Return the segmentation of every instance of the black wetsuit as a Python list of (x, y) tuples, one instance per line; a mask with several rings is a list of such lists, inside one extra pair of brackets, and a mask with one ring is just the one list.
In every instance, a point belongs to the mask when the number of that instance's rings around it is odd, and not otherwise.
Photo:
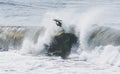
[(62, 27), (62, 23), (60, 21), (56, 21), (56, 25)]

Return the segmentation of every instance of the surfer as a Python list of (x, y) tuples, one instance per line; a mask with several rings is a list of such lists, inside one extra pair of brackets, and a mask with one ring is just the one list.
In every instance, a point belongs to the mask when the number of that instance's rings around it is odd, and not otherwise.
[(54, 19), (53, 19), (56, 23), (57, 26), (62, 27), (62, 20)]
[(60, 27), (57, 32), (56, 36), (59, 35), (64, 34), (62, 33), (66, 33), (65, 32), (62, 26), (62, 20), (57, 19), (53, 19), (53, 21), (55, 21), (57, 26), (59, 26)]

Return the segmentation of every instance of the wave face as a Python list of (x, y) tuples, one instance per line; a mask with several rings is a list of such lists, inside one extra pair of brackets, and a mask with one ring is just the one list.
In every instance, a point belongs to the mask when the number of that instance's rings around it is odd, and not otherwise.
[(86, 61), (99, 64), (109, 64), (113, 65), (120, 66), (120, 62), (119, 64), (120, 58), (120, 31), (119, 33), (120, 27), (120, 20), (119, 22), (120, 14), (119, 16), (120, 8), (120, 4), (119, 6), (120, 1), (118, 0), (113, 1), (109, 0), (100, 0), (96, 1), (96, 0), (91, 1), (87, 0), (58, 0), (28, 0), (1, 0), (0, 3), (0, 20), (1, 18), (0, 25), (1, 25), (0, 30), (0, 51), (8, 51), (11, 49), (18, 50), (23, 54), (41, 55), (46, 53), (45, 48), (45, 44), (50, 45), (51, 42), (53, 38), (56, 34), (58, 34), (61, 29), (57, 26), (56, 26), (54, 21), (52, 20), (55, 19), (61, 19), (63, 24), (63, 28), (67, 33), (71, 33), (75, 34), (78, 38), (79, 39), (78, 41), (79, 45), (73, 45), (71, 55), (76, 54), (78, 58), (82, 60), (80, 61)]
[(10, 49), (20, 49), (21, 45), (25, 35), (25, 29), (22, 27), (18, 27), (20, 26), (16, 27), (12, 26), (14, 27), (2, 26), (0, 28), (0, 51), (6, 51)]
[(120, 39), (119, 30), (112, 28), (104, 26), (99, 26), (95, 25), (97, 26), (93, 26), (92, 25), (91, 30), (90, 29), (88, 33), (89, 33), (88, 39), (87, 37), (86, 42), (87, 45), (85, 45), (89, 47), (85, 49), (93, 49), (97, 46), (103, 46), (110, 45), (119, 46), (120, 44)]

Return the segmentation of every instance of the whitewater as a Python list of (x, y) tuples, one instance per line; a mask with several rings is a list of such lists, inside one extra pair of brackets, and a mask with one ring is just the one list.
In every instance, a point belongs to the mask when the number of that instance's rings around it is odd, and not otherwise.
[[(55, 74), (119, 74), (120, 72), (120, 17), (120, 13), (119, 15), (120, 9), (120, 1), (118, 0), (90, 0), (55, 0), (0, 0), (0, 55), (0, 74)], [(70, 55), (69, 55), (67, 59), (63, 59), (60, 57), (52, 56), (48, 56), (47, 57), (45, 48), (46, 49), (45, 45), (50, 45), (51, 42), (53, 38), (56, 34), (58, 34), (61, 29), (57, 26), (56, 26), (54, 21), (52, 20), (54, 19), (58, 19), (62, 20), (63, 25), (63, 29), (64, 29), (66, 33), (70, 33), (75, 34), (75, 35), (78, 39), (78, 45), (76, 45), (72, 46)]]

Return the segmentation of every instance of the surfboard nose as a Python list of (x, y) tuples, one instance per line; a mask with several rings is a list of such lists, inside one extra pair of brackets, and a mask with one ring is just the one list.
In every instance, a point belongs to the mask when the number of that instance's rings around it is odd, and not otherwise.
[(53, 21), (61, 21), (63, 20), (57, 19), (53, 19)]

